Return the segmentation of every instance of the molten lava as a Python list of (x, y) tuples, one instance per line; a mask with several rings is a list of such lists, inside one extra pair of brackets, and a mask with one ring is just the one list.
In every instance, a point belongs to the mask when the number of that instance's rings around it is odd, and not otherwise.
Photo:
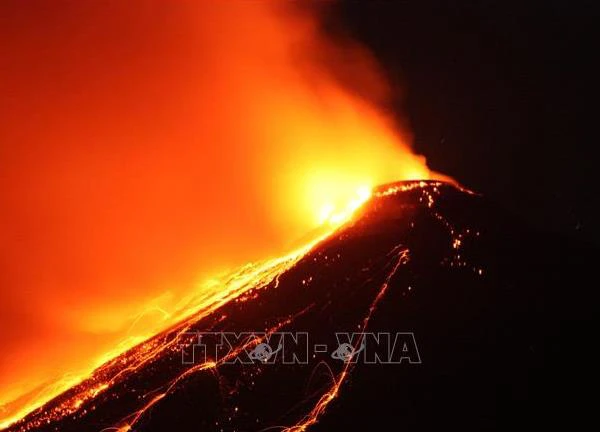
[[(156, 347), (146, 341), (133, 359), (117, 357), (148, 338), (197, 314), (209, 311), (251, 286), (258, 286), (275, 278), (310, 248), (311, 242), (288, 255), (289, 246), (299, 239), (332, 232), (369, 198), (373, 186), (394, 180), (440, 178), (428, 169), (423, 158), (413, 153), (405, 136), (380, 106), (388, 102), (389, 90), (372, 57), (358, 44), (322, 29), (318, 12), (283, 2), (160, 2), (135, 1), (106, 4), (68, 3), (48, 16), (47, 10), (19, 2), (6, 8), (8, 25), (1, 27), (0, 105), (0, 169), (3, 179), (0, 189), (0, 297), (4, 355), (0, 359), (0, 426), (7, 426), (90, 375), (93, 370), (116, 359), (128, 362), (130, 370)], [(109, 377), (83, 389), (59, 409), (63, 415), (104, 390), (114, 377)], [(282, 257), (247, 266), (269, 255)]]
[[(14, 429), (22, 432), (71, 418), (80, 418), (94, 408), (93, 402), (106, 391), (115, 391), (122, 382), (147, 369), (153, 363), (178, 353), (182, 346), (189, 343), (189, 331), (205, 318), (218, 313), (221, 307), (231, 302), (244, 302), (257, 297), (262, 289), (278, 289), (280, 276), (292, 268), (312, 250), (315, 245), (328, 237), (332, 231), (327, 234), (282, 257), (258, 263), (251, 263), (220, 279), (211, 281), (211, 289), (202, 289), (203, 297), (186, 299), (187, 308), (174, 315), (175, 324), (157, 335), (119, 355), (108, 354), (106, 362), (80, 383), (65, 383), (54, 389), (58, 394), (45, 394), (45, 398), (63, 393), (44, 407), (43, 411), (24, 421), (19, 422)], [(211, 360), (193, 365), (175, 376), (159, 389), (142, 395), (144, 402), (141, 408), (131, 413), (110, 429), (122, 432), (130, 430), (152, 408), (188, 378), (203, 371), (216, 371), (226, 361), (260, 343), (262, 339), (253, 339), (237, 346), (218, 362)], [(291, 431), (302, 431), (315, 422), (328, 405), (337, 395), (341, 386), (353, 367), (353, 363), (347, 363), (334, 379), (330, 389), (323, 394), (313, 408), (297, 424), (284, 429)], [(359, 327), (366, 329), (373, 313), (386, 292), (391, 279), (408, 259), (408, 249), (398, 245), (389, 252), (389, 270)], [(265, 332), (267, 336), (293, 323), (313, 306), (308, 306), (279, 321)], [(349, 221), (353, 211), (359, 208), (358, 201), (351, 201), (344, 213), (337, 213), (345, 221)], [(414, 183), (402, 188), (402, 191), (417, 187), (422, 188), (424, 196), (429, 196), (428, 183)], [(24, 413), (47, 401), (41, 398), (23, 409)], [(376, 196), (384, 197), (395, 190), (387, 189)], [(364, 193), (356, 198), (364, 203), (368, 197)], [(331, 231), (337, 226), (333, 220), (329, 220)], [(228, 316), (224, 315), (219, 320), (226, 321)], [(361, 342), (358, 338), (355, 348)]]

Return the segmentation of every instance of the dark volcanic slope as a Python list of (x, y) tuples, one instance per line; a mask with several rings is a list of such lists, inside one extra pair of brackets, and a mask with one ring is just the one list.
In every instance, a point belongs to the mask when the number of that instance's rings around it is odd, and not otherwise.
[[(424, 430), (444, 428), (477, 430), (570, 425), (585, 421), (591, 402), (582, 397), (589, 364), (584, 350), (591, 326), (591, 302), (586, 301), (586, 278), (596, 254), (554, 237), (536, 234), (488, 205), (482, 197), (433, 181), (382, 186), (351, 224), (338, 231), (265, 286), (258, 286), (210, 313), (169, 330), (98, 370), (92, 378), (16, 424), (11, 430), (76, 431), (124, 430), (155, 431), (369, 430), (395, 429)], [(201, 349), (191, 362), (190, 349), (194, 331), (229, 332), (266, 332), (266, 339), (243, 339), (219, 349), (218, 354), (246, 361), (258, 344), (266, 341), (275, 350), (281, 341), (274, 332), (306, 332), (308, 355), (306, 364), (289, 364), (291, 348), (287, 345), (265, 365), (256, 359), (249, 364), (228, 364), (210, 348), (205, 361)], [(335, 332), (413, 332), (420, 362), (416, 364), (412, 348), (398, 364), (365, 364), (384, 347), (371, 338), (352, 339), (348, 349), (366, 347), (350, 364), (331, 357), (338, 345)], [(293, 353), (303, 354), (300, 341)], [(326, 347), (325, 352), (315, 352), (315, 345)]]

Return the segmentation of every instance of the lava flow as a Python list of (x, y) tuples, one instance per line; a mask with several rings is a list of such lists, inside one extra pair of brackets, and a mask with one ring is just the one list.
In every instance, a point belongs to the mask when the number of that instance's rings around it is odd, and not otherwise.
[[(309, 246), (287, 255), (297, 245), (332, 232), (368, 199), (373, 186), (396, 180), (439, 178), (411, 148), (409, 136), (388, 111), (392, 95), (383, 73), (366, 49), (326, 24), (327, 7), (305, 7), (291, 2), (152, 2), (139, 0), (107, 4), (67, 2), (49, 16), (45, 9), (18, 3), (3, 10), (8, 25), (1, 27), (0, 114), (4, 120), (0, 133), (0, 240), (0, 297), (4, 355), (0, 357), (0, 426), (7, 426), (89, 377), (92, 371), (201, 310), (210, 310), (245, 288), (282, 273), (290, 259), (299, 259)], [(73, 400), (69, 411), (106, 388), (110, 381), (102, 379)], [(240, 268), (245, 263), (279, 256), (285, 257)]]
[[(12, 417), (7, 419), (0, 425), (5, 427), (67, 390), (68, 398), (45, 414), (43, 420), (34, 422), (32, 426), (39, 426), (50, 421), (56, 421), (65, 416), (78, 412), (81, 406), (88, 401), (112, 386), (122, 376), (134, 372), (146, 363), (155, 359), (163, 351), (169, 349), (179, 349), (178, 337), (187, 331), (192, 323), (211, 313), (233, 299), (238, 299), (246, 291), (260, 289), (268, 285), (291, 267), (299, 260), (316, 244), (327, 237), (340, 226), (350, 220), (354, 212), (371, 197), (371, 191), (367, 188), (359, 188), (355, 196), (344, 208), (338, 209), (328, 206), (326, 214), (321, 215), (322, 228), (314, 234), (315, 238), (286, 255), (256, 263), (248, 263), (232, 273), (207, 281), (198, 292), (182, 299), (179, 308), (166, 316), (173, 327), (161, 331), (175, 331), (178, 335), (166, 342), (159, 336), (151, 338), (147, 341), (140, 343), (139, 337), (126, 340), (120, 343), (117, 349), (103, 355), (101, 365), (90, 378), (78, 377), (53, 383), (23, 405)], [(216, 367), (215, 363), (210, 362), (187, 371), (171, 383), (166, 393), (161, 393), (150, 402), (137, 416), (157, 402), (182, 378), (195, 371)], [(139, 343), (138, 347), (129, 349)]]
[[(319, 297), (312, 299), (303, 294), (304, 299), (282, 308), (278, 316), (266, 316), (257, 328), (265, 331), (265, 338), (242, 342), (220, 360), (212, 359), (191, 366), (181, 363), (181, 351), (193, 343), (194, 338), (191, 332), (199, 329), (208, 330), (226, 329), (240, 326), (239, 320), (246, 320), (245, 313), (250, 317), (256, 316), (250, 310), (271, 294), (288, 288), (280, 287), (280, 278), (287, 277), (286, 287), (290, 284), (288, 272), (298, 270), (303, 273), (302, 267), (317, 260), (329, 261), (328, 255), (323, 256), (325, 245), (339, 232), (344, 233), (342, 222), (350, 223), (353, 215), (370, 196), (370, 194), (360, 193), (343, 213), (336, 214), (328, 233), (285, 256), (264, 262), (246, 265), (214, 285), (213, 296), (197, 302), (185, 312), (186, 316), (177, 324), (102, 365), (87, 378), (14, 425), (11, 430), (20, 431), (53, 429), (70, 430), (73, 421), (75, 430), (81, 430), (77, 423), (104, 410), (105, 405), (116, 404), (132, 412), (119, 414), (124, 409), (118, 409), (108, 417), (121, 417), (113, 420), (105, 417), (99, 424), (112, 422), (102, 429), (124, 431), (137, 428), (146, 415), (166, 398), (186, 386), (186, 382), (198, 375), (207, 373), (216, 378), (231, 368), (225, 362), (269, 338), (273, 333), (283, 329), (298, 328), (302, 320), (318, 307)], [(401, 266), (409, 261), (409, 248), (398, 243), (381, 257), (381, 262), (370, 276), (371, 280), (381, 279), (379, 287), (373, 291), (373, 297), (357, 327), (365, 332), (379, 303), (384, 297), (391, 281)], [(325, 387), (313, 406), (292, 425), (284, 428), (289, 431), (301, 431), (316, 423), (319, 417), (334, 398), (353, 367), (353, 363), (346, 363), (338, 373), (332, 372), (332, 383), (329, 388)], [(378, 190), (376, 200), (385, 199), (398, 193), (418, 189), (427, 200), (427, 206), (431, 206), (432, 194), (436, 193), (441, 183), (417, 182)], [(140, 386), (136, 381), (154, 369), (161, 375)], [(318, 277), (316, 273), (293, 283), (305, 288)], [(236, 372), (246, 376), (251, 372), (242, 367)], [(269, 301), (269, 307), (277, 306), (278, 302)], [(261, 366), (252, 365), (246, 368), (251, 370)], [(355, 344), (355, 349), (361, 342), (360, 338)], [(378, 275), (379, 268), (384, 272)], [(227, 392), (224, 388), (219, 393)]]
[[(449, 423), (476, 431), (504, 422), (507, 411), (533, 425), (556, 396), (547, 387), (558, 385), (546, 375), (531, 374), (531, 368), (544, 363), (559, 367), (562, 340), (575, 332), (570, 328), (559, 331), (565, 320), (565, 281), (577, 276), (583, 281), (596, 257), (585, 255), (553, 236), (547, 240), (498, 211), (479, 195), (440, 181), (417, 181), (383, 185), (372, 190), (370, 198), (343, 224), (291, 254), (273, 260), (247, 265), (222, 280), (213, 297), (184, 319), (104, 364), (79, 383), (7, 427), (10, 432), (152, 431), (281, 431), (382, 430), (400, 419), (412, 429), (438, 430)], [(410, 334), (413, 340), (385, 338)], [(235, 335), (224, 343), (222, 335)], [(542, 290), (534, 284), (543, 278)], [(348, 335), (343, 344), (338, 335)], [(337, 354), (343, 348), (348, 358)], [(576, 256), (570, 264), (565, 257)], [(294, 339), (283, 339), (289, 333)]]
[[(349, 221), (356, 210), (370, 198), (371, 190), (362, 187), (344, 209), (334, 212), (331, 207), (321, 222), (327, 226), (326, 233), (284, 256), (258, 263), (250, 263), (218, 280), (210, 281), (211, 291), (204, 289), (200, 298), (185, 299), (185, 309), (178, 311), (172, 318), (180, 320), (176, 325), (121, 355), (109, 360), (81, 383), (77, 383), (43, 410), (43, 414), (31, 422), (25, 422), (18, 430), (29, 430), (59, 421), (65, 417), (85, 415), (86, 411), (84, 407), (101, 394), (140, 369), (170, 353), (180, 352), (184, 337), (194, 324), (211, 314), (230, 301), (245, 301), (250, 297), (256, 297), (256, 292), (271, 284), (276, 290), (279, 277), (292, 267), (310, 251), (316, 244), (325, 239), (341, 225)], [(149, 401), (139, 410), (127, 416), (118, 427), (119, 432), (129, 430), (143, 414), (168, 394), (181, 380), (196, 372), (214, 369), (220, 366), (218, 362), (211, 361), (194, 366), (182, 373), (165, 385), (165, 391), (152, 391), (153, 396), (144, 395)], [(21, 413), (26, 414), (48, 401), (43, 399), (37, 399), (29, 406), (24, 407)], [(269, 330), (269, 334), (292, 322), (294, 317), (290, 317)], [(248, 350), (251, 344), (244, 344), (230, 353), (228, 357), (233, 357), (242, 350)], [(347, 371), (343, 372), (336, 390)], [(53, 394), (46, 394), (45, 398), (57, 396)], [(385, 290), (387, 283), (382, 288), (381, 296)], [(367, 326), (368, 316), (362, 325)], [(261, 341), (252, 341), (255, 345)], [(57, 391), (64, 390), (59, 387)]]
[[(171, 319), (178, 320), (175, 326), (165, 331), (172, 334), (168, 338), (163, 334), (156, 336), (121, 354), (107, 353), (108, 360), (88, 378), (81, 383), (71, 381), (54, 384), (51, 390), (43, 392), (19, 410), (15, 417), (4, 422), (4, 427), (34, 410), (66, 390), (65, 399), (45, 413), (42, 419), (38, 420), (19, 430), (28, 430), (79, 412), (82, 405), (100, 394), (128, 375), (134, 373), (141, 367), (158, 358), (163, 350), (180, 350), (180, 342), (178, 338), (188, 330), (193, 322), (213, 312), (223, 305), (247, 291), (260, 289), (277, 280), (278, 276), (295, 264), (318, 240), (314, 240), (284, 256), (258, 263), (249, 263), (232, 273), (209, 281), (199, 296), (192, 296), (184, 301), (185, 308), (178, 310), (176, 314), (170, 315)], [(215, 367), (215, 363), (207, 363), (186, 372), (184, 376), (194, 371)], [(153, 399), (146, 409), (166, 394), (166, 392)], [(173, 381), (169, 388), (176, 384), (179, 378)], [(118, 348), (123, 351), (123, 343)], [(129, 340), (130, 345), (136, 341)]]

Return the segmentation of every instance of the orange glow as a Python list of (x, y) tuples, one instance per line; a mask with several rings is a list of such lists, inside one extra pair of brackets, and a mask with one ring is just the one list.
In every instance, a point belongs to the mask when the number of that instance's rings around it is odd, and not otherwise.
[[(68, 388), (75, 388), (74, 394), (56, 406), (46, 411), (43, 417), (34, 421), (32, 426), (36, 426), (60, 419), (76, 412), (87, 402), (116, 383), (120, 380), (171, 349), (178, 349), (178, 340), (188, 331), (193, 323), (215, 311), (224, 304), (235, 299), (240, 301), (247, 291), (265, 289), (272, 281), (278, 282), (278, 277), (298, 262), (323, 236), (284, 256), (256, 263), (250, 263), (218, 279), (211, 280), (208, 286), (199, 291), (203, 295), (185, 299), (186, 308), (178, 313), (177, 324), (172, 328), (178, 336), (168, 341), (160, 337), (150, 338), (140, 345), (130, 340), (131, 345), (121, 344), (118, 351), (108, 352), (99, 363), (100, 367), (95, 370), (93, 374), (74, 378), (67, 382), (58, 382), (53, 386), (21, 406), (11, 419), (6, 419), (1, 427), (7, 426)], [(172, 381), (165, 390), (152, 398), (144, 407), (128, 416), (116, 430), (123, 431), (131, 430), (131, 426), (148, 410), (168, 394), (184, 378), (200, 371), (215, 369), (219, 364), (211, 360), (188, 369)], [(221, 363), (237, 356), (241, 352), (261, 342), (263, 339), (254, 339), (239, 346), (222, 359)], [(291, 323), (296, 316), (290, 316), (265, 333), (270, 334)], [(28, 430), (29, 425), (25, 425), (18, 430)], [(299, 311), (299, 315), (306, 311)]]
[[(297, 4), (273, 1), (157, 2), (137, 1), (103, 3), (69, 2), (53, 11), (24, 2), (6, 2), (6, 25), (0, 26), (0, 176), (0, 295), (3, 354), (0, 358), (0, 428), (12, 422), (87, 376), (96, 367), (193, 313), (215, 307), (264, 277), (275, 277), (288, 264), (289, 256), (243, 267), (235, 282), (222, 280), (228, 269), (266, 257), (283, 255), (298, 239), (324, 225), (329, 230), (348, 220), (377, 184), (406, 179), (443, 178), (428, 170), (424, 159), (411, 151), (406, 134), (379, 108), (390, 95), (382, 73), (366, 50), (351, 40), (323, 33), (319, 23), (320, 11), (299, 9)], [(88, 393), (104, 391), (101, 384)]]

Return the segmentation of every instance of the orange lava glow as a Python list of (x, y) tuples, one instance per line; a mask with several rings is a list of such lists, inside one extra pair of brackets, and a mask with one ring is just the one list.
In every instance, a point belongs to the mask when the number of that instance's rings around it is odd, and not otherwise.
[[(0, 236), (0, 322), (3, 351), (0, 360), (0, 427), (6, 426), (88, 376), (96, 368), (143, 341), (197, 312), (206, 313), (248, 288), (277, 275), (306, 252), (308, 239), (328, 232), (346, 221), (370, 197), (373, 186), (397, 180), (443, 178), (428, 170), (424, 159), (411, 151), (406, 133), (381, 108), (391, 95), (378, 65), (364, 48), (345, 37), (326, 33), (320, 23), (321, 10), (307, 10), (292, 2), (254, 1), (201, 2), (189, 1), (66, 2), (52, 8), (45, 2), (2, 2), (0, 25)], [(73, 410), (109, 384), (102, 382), (71, 402)], [(282, 257), (243, 267), (230, 277), (229, 269), (270, 256)], [(306, 245), (287, 255), (300, 238)]]

